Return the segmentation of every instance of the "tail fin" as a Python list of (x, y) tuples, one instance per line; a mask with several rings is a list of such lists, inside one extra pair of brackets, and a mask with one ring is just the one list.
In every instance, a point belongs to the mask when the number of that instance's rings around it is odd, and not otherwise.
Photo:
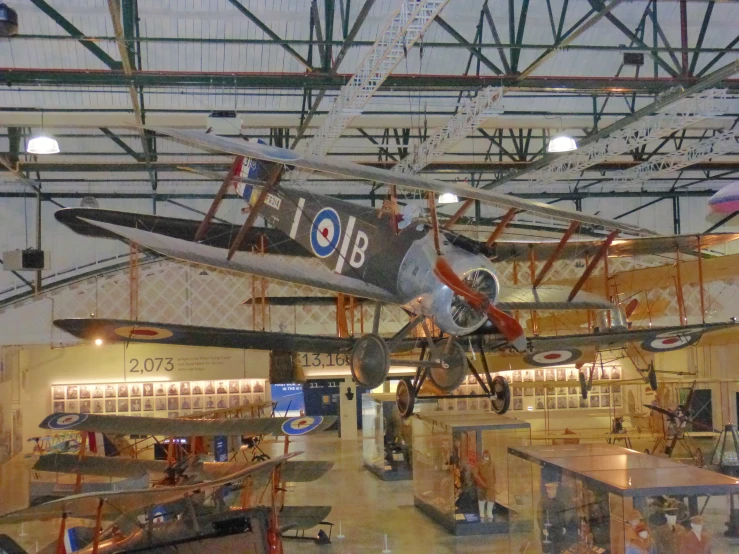
[[(241, 165), (234, 173), (235, 177), (241, 180), (235, 180), (233, 184), (237, 194), (248, 202), (250, 201), (253, 191), (253, 187), (248, 181), (264, 182), (268, 176), (275, 164), (271, 162), (264, 161), (251, 158), (242, 158)], [(267, 144), (260, 139), (249, 139), (250, 142), (256, 142), (262, 144)]]

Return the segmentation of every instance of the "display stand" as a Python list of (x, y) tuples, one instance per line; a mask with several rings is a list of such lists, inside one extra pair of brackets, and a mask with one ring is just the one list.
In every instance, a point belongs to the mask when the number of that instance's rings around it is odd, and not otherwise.
[(429, 412), (416, 415), (413, 419), (413, 475), (414, 503), (419, 509), (454, 535), (471, 535), (508, 533), (509, 513), (517, 508), (510, 501), (508, 490), (508, 466), (507, 451), (508, 447), (530, 445), (531, 430), (528, 423), (490, 413), (453, 413)]
[(382, 479), (388, 481), (412, 479), (412, 457), (411, 453), (412, 433), (412, 427), (411, 420), (402, 419), (397, 409), (395, 394), (387, 393), (375, 393), (362, 395), (362, 427), (364, 467)]
[(509, 551), (566, 554), (644, 552), (732, 552), (737, 550), (737, 543), (723, 534), (729, 520), (731, 495), (739, 493), (739, 484), (735, 478), (608, 444), (579, 444), (575, 445), (509, 447), (508, 480), (509, 495), (518, 508), (511, 516)]

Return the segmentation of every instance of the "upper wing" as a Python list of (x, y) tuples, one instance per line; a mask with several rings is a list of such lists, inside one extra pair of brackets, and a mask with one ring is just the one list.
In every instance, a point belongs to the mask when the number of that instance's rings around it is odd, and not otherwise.
[(260, 476), (270, 473), (279, 465), (299, 453), (292, 453), (252, 465), (238, 472), (210, 482), (176, 487), (156, 488), (127, 491), (104, 491), (70, 496), (0, 516), (0, 525), (19, 523), (26, 521), (60, 518), (64, 513), (70, 517), (95, 518), (101, 500), (103, 501), (102, 510), (102, 517), (106, 519), (117, 518), (123, 514), (139, 512), (151, 506), (168, 503), (182, 498), (185, 494), (208, 488), (217, 487), (251, 476)]
[(226, 269), (315, 287), (390, 303), (397, 303), (398, 299), (388, 291), (354, 278), (337, 274), (322, 264), (316, 263), (313, 258), (306, 259), (291, 256), (267, 255), (238, 251), (232, 259), (228, 260), (224, 249), (144, 230), (111, 223), (82, 218), (86, 222), (169, 257)]
[(178, 418), (154, 418), (139, 416), (128, 416), (56, 413), (46, 417), (39, 426), (43, 429), (89, 431), (116, 434), (130, 434), (171, 437), (192, 436), (200, 436), (287, 435), (291, 436), (326, 430), (338, 419), (333, 416), (310, 416), (290, 418), (279, 417), (259, 418), (235, 418), (211, 420), (198, 420)]
[[(614, 240), (608, 251), (609, 257), (624, 257), (679, 252), (688, 254), (697, 252), (698, 248), (705, 250), (739, 239), (739, 233), (716, 233), (705, 235), (690, 235), (630, 238), (621, 240)], [(535, 242), (497, 240), (490, 250), (490, 255), (497, 261), (529, 261), (533, 251), (535, 260), (546, 260), (551, 256), (558, 244), (558, 241)], [(558, 259), (568, 259), (592, 257), (602, 248), (603, 240), (570, 240), (558, 254)], [(479, 249), (482, 249), (483, 243), (477, 243)]]
[[(56, 211), (54, 215), (57, 220), (78, 234), (98, 238), (121, 238), (119, 234), (106, 230), (95, 223), (110, 223), (125, 227), (134, 228), (188, 241), (193, 241), (200, 222), (193, 220), (100, 209), (80, 208), (67, 208)], [(264, 253), (306, 257), (314, 257), (305, 248), (277, 228), (252, 227), (247, 233), (239, 247), (239, 251), (259, 251), (264, 242)], [(205, 235), (199, 242), (217, 248), (228, 249), (234, 237), (239, 232), (239, 226), (223, 223), (211, 222)]]
[(653, 231), (618, 221), (585, 214), (560, 208), (547, 204), (523, 199), (508, 195), (471, 187), (460, 183), (444, 182), (405, 173), (398, 173), (362, 165), (339, 159), (313, 155), (261, 144), (233, 140), (225, 137), (177, 129), (148, 127), (152, 130), (184, 142), (212, 150), (264, 160), (305, 169), (408, 188), (430, 191), (441, 194), (450, 192), (460, 197), (477, 200), (500, 207), (520, 209), (531, 213), (569, 221), (575, 221), (620, 230), (638, 235), (656, 235)]
[(298, 352), (335, 353), (348, 351), (354, 344), (354, 339), (315, 335), (306, 335), (261, 331), (255, 331), (134, 321), (127, 320), (79, 318), (54, 320), (54, 325), (76, 337), (87, 340), (101, 339), (107, 342), (151, 342), (197, 346), (263, 350), (281, 352)]
[[(309, 482), (317, 480), (326, 474), (333, 466), (333, 462), (317, 461), (290, 461), (285, 464), (282, 469), (280, 475), (281, 480), (287, 482)], [(218, 462), (205, 462), (196, 467), (201, 477), (211, 478), (220, 477), (234, 472), (245, 465), (241, 462), (234, 462), (230, 463)]]
[(570, 302), (567, 297), (571, 291), (570, 287), (544, 285), (534, 289), (529, 286), (511, 286), (503, 285), (500, 289), (496, 304), (499, 309), (508, 311), (521, 310), (536, 310), (595, 309), (599, 310), (608, 309), (613, 309), (614, 305), (606, 299), (586, 291), (579, 291)]

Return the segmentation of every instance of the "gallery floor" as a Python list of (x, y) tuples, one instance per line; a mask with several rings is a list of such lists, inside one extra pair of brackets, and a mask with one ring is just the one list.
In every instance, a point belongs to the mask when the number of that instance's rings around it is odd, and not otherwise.
[[(380, 480), (362, 467), (361, 441), (342, 441), (334, 436), (309, 437), (291, 442), (291, 451), (305, 451), (299, 459), (335, 461), (335, 465), (328, 475), (318, 481), (297, 485), (288, 494), (287, 501), (291, 504), (311, 504), (332, 505), (333, 509), (328, 519), (335, 524), (331, 545), (320, 546), (308, 541), (285, 541), (285, 553), (380, 553), (384, 548), (384, 535), (388, 534), (388, 547), (394, 553), (422, 552), (426, 554), (465, 553), (508, 553), (507, 536), (492, 537), (453, 537), (418, 511), (413, 504), (412, 485), (410, 481), (386, 482)], [(16, 459), (4, 466), (0, 476), (0, 513), (24, 507), (27, 472), (23, 460)], [(22, 537), (20, 526), (0, 527), (0, 533), (7, 533), (15, 538), (30, 552), (35, 552), (36, 542), (40, 548), (56, 539), (57, 526), (47, 523), (25, 524)], [(281, 442), (273, 448), (275, 454), (281, 453), (283, 446)], [(337, 539), (339, 521), (345, 538)]]

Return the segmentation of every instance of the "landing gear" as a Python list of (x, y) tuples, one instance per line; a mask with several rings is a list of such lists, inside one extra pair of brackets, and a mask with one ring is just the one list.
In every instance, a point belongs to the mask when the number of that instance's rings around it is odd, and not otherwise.
[(431, 351), (429, 359), (434, 362), (439, 362), (440, 366), (433, 366), (428, 371), (428, 378), (438, 389), (444, 393), (448, 393), (457, 389), (465, 380), (467, 373), (467, 358), (466, 353), (462, 346), (451, 338), (444, 341), (440, 342), (435, 345)]
[(415, 396), (411, 390), (412, 385), (407, 379), (402, 379), (398, 384), (396, 391), (396, 403), (399, 413), (403, 418), (407, 418), (412, 415), (415, 403)]
[(370, 389), (378, 388), (385, 380), (389, 372), (390, 364), (390, 352), (387, 344), (382, 338), (375, 334), (367, 334), (358, 339), (351, 353), (350, 360), (350, 366), (353, 378), (359, 384)]
[(493, 384), (492, 391), (494, 395), (491, 398), (492, 409), (496, 414), (501, 415), (505, 414), (509, 408), (511, 397), (509, 385), (508, 381), (503, 376), (496, 376), (493, 380)]

